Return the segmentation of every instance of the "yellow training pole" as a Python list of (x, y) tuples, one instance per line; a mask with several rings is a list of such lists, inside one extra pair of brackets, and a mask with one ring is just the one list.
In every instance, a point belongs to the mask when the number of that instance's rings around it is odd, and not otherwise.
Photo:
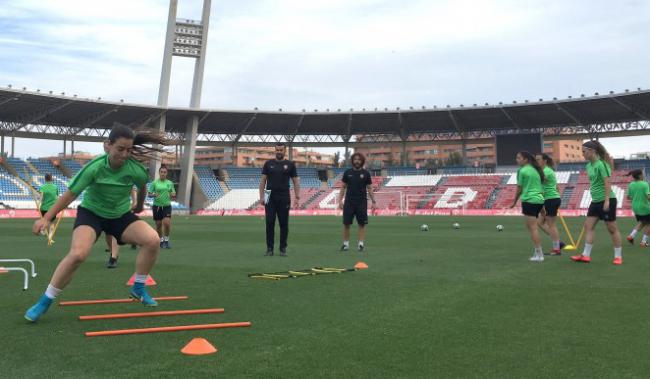
[(572, 236), (562, 215), (560, 214), (559, 213), (559, 217), (564, 228), (564, 229), (568, 236), (573, 246), (576, 246), (576, 244)]
[(50, 246), (52, 245), (54, 241), (54, 237), (58, 228), (60, 222), (63, 216), (63, 211), (61, 211), (58, 216), (57, 219), (56, 223), (54, 224), (54, 228), (51, 233), (48, 233), (48, 246)]
[(576, 245), (575, 243), (575, 247), (578, 248), (578, 247), (581, 242), (584, 235), (585, 230), (583, 225), (583, 227), (580, 234), (578, 240)]

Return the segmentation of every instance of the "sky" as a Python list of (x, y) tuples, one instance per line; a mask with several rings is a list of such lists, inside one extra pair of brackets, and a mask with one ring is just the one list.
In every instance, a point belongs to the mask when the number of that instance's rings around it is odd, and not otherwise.
[[(368, 109), (493, 103), (571, 96), (650, 87), (650, 35), (646, 29), (650, 13), (650, 0), (603, 1), (599, 0), (491, 0), (487, 1), (405, 0), (213, 0), (201, 107), (215, 109), (260, 110)], [(169, 2), (165, 0), (57, 0), (0, 0), (0, 84), (119, 101), (147, 104), (156, 104)], [(175, 57), (173, 62), (169, 106), (188, 106), (194, 60)], [(18, 139), (15, 154), (22, 157), (61, 153), (61, 142)], [(650, 150), (650, 136), (609, 139), (605, 141), (614, 156)], [(179, 0), (178, 18), (200, 19), (202, 0)], [(100, 144), (76, 143), (77, 150), (101, 152)]]

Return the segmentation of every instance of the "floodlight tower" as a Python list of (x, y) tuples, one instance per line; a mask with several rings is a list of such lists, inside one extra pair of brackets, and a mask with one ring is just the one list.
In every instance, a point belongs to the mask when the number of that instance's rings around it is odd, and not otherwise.
[[(158, 99), (158, 106), (167, 108), (168, 100), (172, 58), (176, 56), (194, 58), (195, 63), (190, 104), (190, 108), (199, 108), (201, 96), (208, 35), (211, 0), (204, 0), (201, 21), (176, 18), (178, 0), (170, 0), (168, 19), (160, 83)], [(186, 206), (190, 205), (191, 186), (199, 116), (190, 116), (187, 121), (186, 126), (181, 167), (181, 177), (178, 192), (178, 201)], [(157, 177), (160, 162), (156, 161), (150, 165), (151, 177)], [(165, 132), (166, 117), (163, 113), (159, 120), (158, 127), (161, 132)]]

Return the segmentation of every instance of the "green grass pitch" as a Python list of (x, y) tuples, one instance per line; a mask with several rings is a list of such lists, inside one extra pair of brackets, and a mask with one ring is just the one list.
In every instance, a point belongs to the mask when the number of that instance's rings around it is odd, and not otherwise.
[[(42, 294), (54, 269), (70, 245), (71, 219), (61, 223), (54, 248), (47, 248), (44, 238), (30, 235), (31, 220), (0, 220), (0, 258), (34, 258), (39, 275), (26, 292), (21, 291), (22, 275), (12, 273), (0, 275), (0, 378), (124, 378), (216, 378), (414, 378), (646, 378), (650, 370), (650, 305), (649, 298), (650, 250), (624, 245), (624, 266), (612, 266), (612, 247), (603, 225), (599, 225), (592, 264), (571, 263), (567, 253), (560, 257), (549, 257), (541, 264), (527, 262), (532, 249), (521, 217), (372, 217), (367, 239), (367, 252), (339, 253), (341, 227), (339, 217), (294, 217), (290, 220), (289, 257), (264, 257), (264, 221), (258, 217), (174, 217), (171, 250), (162, 250), (153, 275), (159, 285), (150, 289), (154, 296), (189, 295), (188, 301), (161, 302), (157, 310), (224, 307), (225, 314), (79, 322), (78, 315), (146, 311), (139, 303), (70, 307), (55, 306), (36, 324), (29, 324), (22, 318), (25, 311)], [(126, 282), (133, 272), (135, 252), (123, 247), (117, 270), (106, 270), (103, 238), (59, 300), (71, 300), (127, 297)], [(92, 338), (83, 337), (84, 331), (251, 320), (252, 328), (246, 328)], [(274, 281), (248, 279), (247, 273), (325, 266), (352, 267), (358, 260), (368, 263), (369, 271)], [(204, 337), (220, 349), (217, 354), (195, 357), (183, 356), (179, 350), (193, 337)], [(618, 221), (623, 235), (634, 225), (631, 218)], [(566, 219), (576, 236), (582, 219)], [(430, 225), (428, 233), (419, 230), (422, 223)], [(497, 223), (505, 226), (504, 232), (496, 232)], [(461, 229), (453, 230), (452, 222), (460, 222)], [(545, 251), (551, 242), (544, 236)]]

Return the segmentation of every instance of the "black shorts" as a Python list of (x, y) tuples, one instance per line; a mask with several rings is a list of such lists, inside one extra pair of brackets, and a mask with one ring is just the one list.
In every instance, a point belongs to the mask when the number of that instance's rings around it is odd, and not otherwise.
[(648, 215), (636, 215), (635, 213), (636, 221), (639, 222), (640, 222), (644, 224), (650, 224), (650, 214)]
[(526, 202), (522, 202), (522, 213), (526, 216), (534, 217), (538, 217), (541, 211), (544, 206), (544, 204), (535, 204)]
[(355, 217), (357, 221), (358, 225), (367, 225), (368, 223), (367, 201), (363, 201), (359, 202), (349, 202), (344, 203), (343, 212), (343, 225), (351, 225)]
[(561, 205), (561, 201), (560, 197), (555, 199), (551, 199), (545, 200), (544, 205), (544, 209), (546, 213), (546, 215), (552, 217), (556, 217), (558, 214), (559, 209)]
[[(42, 217), (44, 217), (47, 212), (48, 211), (41, 210), (40, 212)], [(54, 221), (56, 219), (56, 215), (52, 217), (49, 221), (50, 222)]]
[(110, 219), (104, 218), (83, 207), (79, 206), (78, 208), (74, 226), (75, 230), (79, 226), (90, 226), (96, 233), (97, 240), (103, 232), (114, 237), (119, 245), (124, 245), (121, 239), (123, 233), (129, 225), (141, 219), (139, 217), (130, 211), (118, 218), (114, 219)]
[(169, 206), (153, 206), (152, 208), (153, 214), (153, 218), (155, 221), (159, 221), (164, 219), (165, 218), (171, 218), (172, 214), (172, 209), (171, 205)]
[(616, 221), (617, 198), (611, 198), (609, 202), (609, 209), (606, 213), (603, 209), (604, 205), (604, 201), (598, 202), (592, 202), (589, 207), (587, 217), (596, 217), (601, 220), (608, 222)]

